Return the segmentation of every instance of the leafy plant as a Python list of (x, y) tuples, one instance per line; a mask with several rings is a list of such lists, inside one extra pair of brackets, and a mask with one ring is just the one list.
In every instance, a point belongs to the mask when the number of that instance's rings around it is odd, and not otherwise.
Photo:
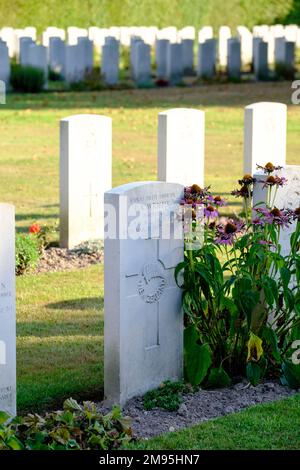
[[(228, 385), (232, 376), (246, 374), (252, 385), (257, 385), (265, 374), (279, 376), (282, 370), (288, 383), (300, 383), (300, 365), (291, 364), (290, 347), (294, 338), (293, 333), (300, 324), (300, 207), (294, 211), (273, 207), (277, 189), (286, 184), (286, 180), (273, 173), (278, 169), (269, 162), (263, 169), (267, 177), (255, 183), (264, 185), (268, 194), (266, 203), (256, 206), (251, 217), (251, 198), (254, 181), (251, 175), (245, 175), (239, 182), (240, 187), (231, 194), (243, 198), (245, 219), (229, 219), (224, 223), (218, 223), (219, 208), (226, 203), (220, 196), (213, 197), (209, 189), (194, 185), (185, 189), (185, 196), (182, 202), (186, 237), (185, 259), (175, 270), (176, 282), (183, 288), (183, 308), (185, 316), (185, 374), (189, 382), (214, 387)], [(286, 256), (281, 250), (280, 233), (294, 222), (296, 228), (290, 239), (290, 251)], [(183, 274), (183, 284), (179, 283)]]
[(158, 389), (152, 390), (146, 393), (143, 399), (144, 408), (147, 410), (150, 410), (154, 408), (162, 408), (169, 411), (173, 411), (177, 410), (182, 402), (182, 393), (186, 387), (183, 382), (178, 382), (164, 381)]
[(39, 243), (38, 239), (35, 235), (31, 234), (21, 234), (17, 233), (15, 246), (16, 250), (16, 274), (19, 275), (23, 274), (31, 269), (35, 268), (39, 259)]
[(110, 413), (103, 415), (98, 412), (95, 404), (91, 402), (84, 402), (82, 406), (81, 404), (71, 398), (64, 402), (63, 410), (49, 413), (44, 416), (36, 414), (29, 414), (23, 417), (18, 417), (9, 422), (9, 415), (0, 411), (0, 450), (106, 450), (118, 448), (123, 442), (128, 442), (132, 439), (132, 435), (129, 418), (123, 417), (119, 407), (114, 407)]
[(45, 82), (45, 75), (42, 69), (37, 68), (30, 66), (22, 66), (18, 64), (12, 65), (11, 72), (10, 82), (14, 91), (28, 93), (35, 93), (40, 92), (43, 90)]

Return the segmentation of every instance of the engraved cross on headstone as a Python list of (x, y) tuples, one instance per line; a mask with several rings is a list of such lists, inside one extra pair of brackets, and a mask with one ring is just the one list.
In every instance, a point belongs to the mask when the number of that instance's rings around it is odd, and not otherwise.
[[(173, 275), (172, 271), (177, 264), (176, 241), (154, 239), (142, 240), (146, 244), (148, 240), (151, 244), (151, 259), (148, 258), (143, 264), (135, 263), (134, 268), (126, 272), (125, 276), (131, 283), (134, 282), (133, 289), (129, 288), (130, 295), (128, 295), (131, 299), (135, 297), (139, 304), (140, 313), (145, 319), (146, 330), (144, 331), (145, 339), (145, 347), (146, 351), (154, 348), (160, 346), (160, 325), (161, 303), (166, 296), (171, 295), (170, 290), (174, 289)], [(170, 246), (170, 250), (167, 255), (163, 249), (165, 242)]]
[(87, 194), (83, 197), (88, 198), (89, 204), (89, 217), (92, 218), (94, 217), (95, 209), (96, 202), (100, 196), (100, 194), (97, 189), (96, 185), (92, 182), (90, 182), (89, 186), (89, 190)]

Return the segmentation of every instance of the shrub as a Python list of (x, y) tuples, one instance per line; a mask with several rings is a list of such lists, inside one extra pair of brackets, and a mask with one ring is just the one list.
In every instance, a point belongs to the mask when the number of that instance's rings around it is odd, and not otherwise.
[(147, 410), (150, 410), (154, 408), (161, 408), (165, 409), (169, 411), (173, 411), (177, 410), (182, 402), (182, 393), (186, 387), (183, 382), (178, 382), (164, 381), (158, 389), (152, 390), (146, 393), (143, 399), (144, 408)]
[(284, 63), (278, 63), (275, 65), (275, 69), (276, 77), (280, 80), (294, 80), (295, 74), (295, 69), (294, 67)]
[(39, 243), (38, 239), (35, 235), (31, 234), (16, 234), (16, 274), (19, 275), (23, 274), (31, 269), (35, 268), (36, 265), (39, 259)]
[(118, 448), (123, 442), (127, 442), (132, 439), (132, 435), (129, 418), (123, 417), (119, 408), (115, 406), (110, 413), (103, 415), (98, 412), (94, 403), (89, 402), (85, 402), (81, 405), (71, 398), (64, 402), (63, 410), (49, 413), (42, 417), (36, 414), (32, 414), (22, 417), (18, 417), (6, 424), (9, 417), (6, 413), (0, 411), (0, 450), (108, 450)]
[[(250, 214), (253, 179), (251, 175), (245, 175), (239, 182), (240, 187), (231, 194), (243, 199), (245, 219), (229, 219), (225, 222), (218, 222), (219, 208), (226, 203), (219, 196), (213, 197), (208, 188), (201, 189), (197, 184), (185, 189), (183, 206), (190, 214), (190, 231), (185, 227), (186, 239), (185, 260), (176, 267), (176, 278), (183, 290), (183, 309), (185, 314), (184, 353), (186, 378), (193, 385), (203, 384), (209, 387), (227, 386), (235, 375), (246, 375), (251, 385), (257, 385), (265, 374), (279, 376), (283, 372), (285, 381), (292, 387), (300, 386), (300, 364), (293, 364), (291, 360), (293, 342), (300, 337), (300, 209), (279, 209), (273, 206), (277, 189), (286, 184), (286, 180), (273, 173), (279, 168), (269, 163), (263, 168), (267, 180), (256, 182), (268, 188), (268, 201), (253, 208), (253, 219)], [(295, 221), (295, 230), (290, 239), (290, 252), (286, 256), (281, 252), (280, 234)], [(183, 274), (183, 285), (179, 280), (179, 275)]]
[(24, 67), (17, 64), (12, 66), (10, 82), (12, 87), (14, 91), (20, 92), (31, 93), (36, 93), (42, 91), (44, 86), (45, 80), (45, 76), (43, 70), (35, 67), (27, 66)]
[(94, 67), (91, 71), (87, 71), (83, 79), (79, 81), (76, 81), (70, 84), (70, 87), (71, 91), (100, 91), (106, 88), (107, 88), (102, 79), (101, 76), (99, 67)]

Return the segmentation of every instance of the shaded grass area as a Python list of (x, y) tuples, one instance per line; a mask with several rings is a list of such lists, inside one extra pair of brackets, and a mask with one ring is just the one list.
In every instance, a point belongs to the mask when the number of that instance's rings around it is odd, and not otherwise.
[(130, 446), (131, 449), (154, 450), (158, 449), (169, 450), (291, 450), (300, 449), (300, 393), (291, 398), (272, 403), (255, 406), (234, 414), (213, 420), (176, 432), (170, 433), (147, 440), (140, 441)]
[[(206, 151), (205, 174), (206, 184), (211, 186), (215, 192), (227, 196), (235, 186), (237, 178), (241, 175), (243, 166), (243, 106), (258, 101), (279, 101), (289, 104), (291, 95), (290, 82), (281, 83), (204, 85), (197, 87), (139, 90), (68, 93), (44, 93), (37, 95), (9, 95), (5, 106), (1, 106), (0, 121), (2, 136), (0, 144), (0, 201), (16, 204), (18, 230), (26, 230), (33, 221), (50, 224), (57, 224), (59, 209), (59, 120), (71, 114), (86, 113), (104, 114), (113, 118), (113, 186), (136, 180), (155, 180), (157, 165), (157, 116), (160, 111), (174, 107), (190, 107), (206, 110)], [(299, 137), (300, 129), (300, 106), (289, 105), (288, 116), (288, 143), (287, 147), (288, 163), (292, 164), (299, 163), (300, 145)], [(238, 201), (231, 199), (228, 213), (239, 212), (240, 208)]]
[(63, 399), (69, 396), (91, 399), (101, 400), (103, 394), (103, 266), (94, 266), (85, 269), (69, 272), (43, 274), (36, 276), (30, 275), (17, 278), (17, 375), (18, 393), (17, 398), (19, 411), (39, 410), (60, 405)]

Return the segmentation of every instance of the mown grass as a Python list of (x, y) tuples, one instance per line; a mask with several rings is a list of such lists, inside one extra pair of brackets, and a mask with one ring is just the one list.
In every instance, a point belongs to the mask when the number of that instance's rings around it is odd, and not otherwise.
[(155, 450), (161, 449), (166, 450), (300, 450), (300, 432), (299, 428), (300, 416), (300, 393), (291, 398), (272, 403), (255, 406), (237, 413), (203, 423), (180, 431), (169, 433), (147, 440), (138, 441), (128, 447), (132, 449)]

